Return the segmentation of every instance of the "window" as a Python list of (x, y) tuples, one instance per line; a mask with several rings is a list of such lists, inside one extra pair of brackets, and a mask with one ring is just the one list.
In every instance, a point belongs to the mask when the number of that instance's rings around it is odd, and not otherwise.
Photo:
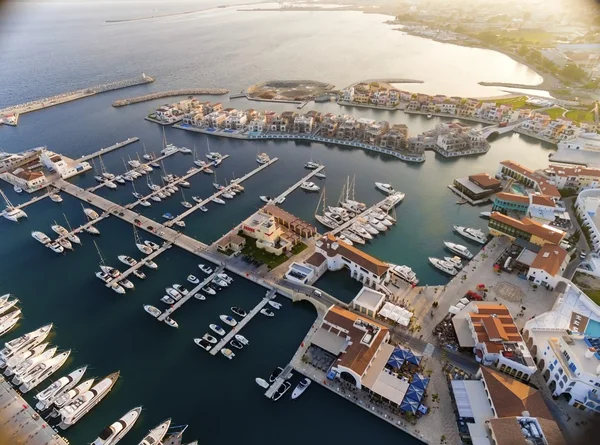
[(559, 367), (558, 369), (558, 373), (561, 375), (563, 375), (564, 372), (562, 368)]
[(565, 374), (562, 378), (562, 380), (565, 384), (567, 381), (567, 377)]
[(562, 389), (564, 386), (564, 384), (561, 380), (559, 383), (560, 388)]
[(549, 370), (552, 371), (554, 371), (555, 365), (556, 364), (552, 363), (549, 365)]
[(576, 382), (571, 382), (569, 385), (569, 387), (573, 387), (574, 386)]

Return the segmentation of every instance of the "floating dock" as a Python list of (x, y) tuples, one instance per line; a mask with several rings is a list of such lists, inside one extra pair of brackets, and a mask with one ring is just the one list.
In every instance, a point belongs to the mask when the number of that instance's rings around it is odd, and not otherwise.
[(284, 382), (292, 376), (292, 372), (293, 368), (292, 364), (290, 362), (284, 369), (274, 382), (270, 386), (265, 392), (265, 396), (270, 399), (274, 396), (277, 391), (283, 384)]
[[(343, 231), (349, 227), (360, 218), (367, 216), (372, 212), (381, 208), (382, 205), (384, 205), (389, 196), (384, 199), (368, 208), (363, 212), (350, 219), (346, 222), (334, 229), (331, 229), (329, 232), (335, 235)], [(389, 211), (382, 210), (386, 213)], [(400, 204), (400, 200), (396, 205)]]
[(133, 137), (126, 140), (105, 148), (103, 148), (95, 152), (77, 159), (80, 162), (88, 161), (94, 158), (111, 152), (115, 150), (123, 147), (133, 143), (139, 141), (139, 137)]
[(215, 355), (233, 339), (235, 335), (240, 333), (241, 329), (256, 315), (266, 306), (271, 299), (275, 296), (276, 292), (273, 288), (272, 290), (268, 291), (266, 295), (246, 316), (239, 321), (235, 327), (234, 327), (209, 351), (211, 355)]
[(150, 261), (157, 257), (168, 249), (172, 244), (165, 244), (160, 248), (148, 255), (143, 257), (138, 261), (136, 265), (130, 267), (130, 268), (123, 272), (116, 278), (106, 283), (106, 287), (110, 287), (112, 283), (118, 282), (126, 278), (134, 272), (134, 271), (139, 269), (144, 266), (146, 261)]
[(322, 165), (317, 168), (318, 169), (313, 170), (307, 175), (300, 180), (274, 199), (275, 202), (278, 202), (278, 200), (285, 198), (299, 187), (302, 183), (307, 181), (313, 177), (313, 176), (322, 171), (325, 167), (326, 166)]
[(15, 206), (15, 208), (20, 209), (22, 209), (43, 199), (47, 198), (50, 194), (52, 192), (47, 192), (43, 194), (36, 196), (30, 200), (24, 203)]

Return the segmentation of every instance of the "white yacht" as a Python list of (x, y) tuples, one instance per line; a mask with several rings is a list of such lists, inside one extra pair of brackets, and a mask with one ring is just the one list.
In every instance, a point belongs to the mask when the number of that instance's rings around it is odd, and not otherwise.
[(196, 293), (192, 296), (196, 299), (202, 301), (206, 300), (206, 297), (202, 294), (199, 292), (197, 293)]
[(202, 291), (210, 295), (215, 295), (216, 293), (216, 291), (210, 287), (206, 286), (202, 288)]
[(199, 269), (206, 274), (210, 274), (213, 273), (213, 269), (209, 267), (204, 265), (205, 264), (198, 264)]
[(217, 338), (207, 333), (203, 335), (202, 339), (207, 341), (208, 342), (212, 344), (216, 344), (218, 342)]
[(235, 357), (235, 353), (229, 349), (227, 348), (222, 348), (220, 351), (223, 356), (230, 360), (234, 358)]
[(119, 184), (125, 184), (125, 179), (120, 175), (119, 175), (115, 177), (115, 181)]
[(126, 289), (132, 289), (134, 288), (134, 284), (129, 280), (125, 278), (122, 279), (118, 281), (119, 285), (120, 285)]
[(48, 342), (43, 343), (39, 343), (35, 342), (27, 347), (12, 354), (5, 356), (0, 362), (0, 367), (9, 367), (13, 368), (19, 365), (29, 358), (36, 356), (44, 352), (49, 344)]
[(268, 303), (270, 306), (277, 310), (281, 309), (282, 306), (281, 303), (276, 302), (272, 300), (269, 300)]
[(119, 372), (115, 372), (101, 380), (89, 390), (79, 396), (70, 403), (59, 410), (59, 414), (61, 417), (61, 421), (59, 427), (64, 430), (75, 424), (78, 421), (103, 399), (110, 391), (116, 382), (119, 376)]
[(454, 225), (454, 230), (464, 237), (472, 240), (477, 242), (481, 244), (485, 244), (488, 240), (487, 236), (484, 232), (479, 229), (475, 229), (462, 226)]
[(226, 332), (223, 328), (216, 324), (210, 324), (209, 326), (211, 330), (221, 336), (223, 336), (227, 333)]
[(263, 378), (257, 377), (255, 380), (256, 383), (261, 387), (265, 389), (266, 389), (269, 387), (269, 383), (265, 380)]
[(206, 350), (206, 351), (210, 351), (212, 348), (212, 347), (211, 343), (206, 340), (202, 338), (194, 338), (194, 343), (200, 347)]
[(87, 392), (91, 388), (94, 383), (94, 378), (85, 381), (78, 385), (74, 388), (67, 391), (59, 395), (54, 399), (53, 404), (57, 409), (59, 409), (68, 404), (76, 398), (81, 395)]
[(84, 228), (84, 230), (88, 233), (94, 235), (100, 235), (100, 231), (94, 226), (93, 225), (89, 225)]
[(274, 313), (270, 310), (268, 308), (264, 308), (260, 310), (260, 313), (268, 317), (273, 317), (274, 315)]
[(395, 191), (393, 187), (390, 184), (386, 183), (379, 182), (375, 182), (375, 185), (377, 189), (389, 195), (390, 195), (396, 192)]
[(301, 380), (293, 391), (291, 397), (293, 399), (295, 399), (301, 396), (304, 391), (309, 387), (312, 382), (309, 378), (303, 378), (305, 379)]
[(152, 253), (152, 249), (146, 245), (141, 243), (136, 243), (136, 247), (137, 247), (139, 251), (147, 255), (149, 255)]
[(229, 192), (225, 192), (221, 194), (221, 196), (227, 199), (232, 199), (236, 196), (235, 195)]
[(453, 257), (444, 257), (444, 260), (451, 264), (457, 269), (461, 269), (463, 266), (461, 259), (459, 256), (455, 256)]
[(20, 385), (22, 383), (21, 380), (24, 377), (39, 364), (44, 362), (52, 358), (57, 351), (57, 347), (52, 347), (41, 354), (37, 356), (32, 357), (15, 367), (11, 368), (7, 368), (4, 373), (5, 376), (14, 376), (12, 383), (16, 385)]
[(118, 186), (114, 183), (109, 181), (105, 181), (104, 184), (107, 188), (112, 189), (116, 189), (117, 187)]
[(408, 266), (404, 265), (393, 265), (392, 272), (405, 281), (411, 284), (416, 286), (419, 281), (417, 277), (415, 272)]
[(136, 269), (132, 271), (132, 274), (138, 278), (143, 280), (144, 278), (145, 280), (146, 276), (143, 272), (138, 269)]
[(139, 204), (145, 207), (150, 207), (151, 205), (152, 204), (148, 201), (144, 199), (143, 199), (141, 200), (140, 200)]
[[(52, 242), (45, 245), (47, 247), (54, 252), (59, 254), (64, 252), (64, 246), (56, 242)], [(65, 241), (67, 240), (63, 240), (63, 242)]]
[(56, 193), (53, 193), (49, 195), (50, 199), (54, 202), (59, 203), (63, 201), (63, 199), (60, 195)]
[(171, 419), (167, 419), (156, 427), (149, 431), (147, 435), (144, 438), (138, 445), (159, 445), (164, 437), (167, 433), (171, 423)]
[(36, 408), (42, 411), (49, 408), (55, 399), (62, 394), (70, 390), (76, 386), (82, 378), (88, 366), (84, 366), (73, 371), (68, 375), (60, 378), (34, 396), (38, 401), (36, 404)]
[(373, 237), (361, 224), (355, 223), (350, 226), (348, 230), (363, 238), (364, 239), (369, 240), (373, 239)]
[(300, 188), (307, 191), (314, 192), (320, 190), (320, 186), (319, 186), (312, 182), (308, 181), (301, 183)]
[(340, 226), (337, 222), (326, 216), (322, 215), (314, 214), (316, 220), (324, 226), (331, 229), (335, 229), (336, 228)]
[(436, 258), (430, 257), (429, 260), (432, 265), (443, 272), (453, 276), (457, 275), (457, 271), (454, 267), (454, 265), (444, 260), (443, 260)]
[(184, 228), (186, 226), (185, 221), (181, 220), (175, 220), (173, 224), (179, 227)]
[(171, 287), (166, 288), (167, 295), (169, 296), (177, 301), (178, 300), (182, 298), (182, 294), (178, 291)]
[(20, 218), (27, 217), (27, 214), (22, 210), (12, 207), (6, 207), (6, 209), (1, 213), (3, 217), (9, 220), (17, 223)]
[(158, 266), (154, 261), (147, 259), (144, 260), (144, 265), (151, 269), (158, 269)]
[(211, 197), (211, 201), (218, 204), (224, 205), (225, 203), (225, 201), (217, 197), (213, 197), (212, 199)]
[(263, 152), (263, 153), (258, 154), (256, 158), (256, 162), (262, 165), (268, 163), (270, 160), (270, 158), (268, 154)]
[(320, 167), (320, 164), (317, 163), (312, 161), (308, 161), (305, 165), (305, 168), (309, 169), (314, 170)]
[(154, 252), (155, 251), (161, 248), (160, 247), (158, 244), (157, 244), (151, 241), (147, 240), (146, 239), (143, 243), (147, 246), (151, 248)]
[(204, 206), (200, 206), (199, 209), (203, 212), (207, 212), (208, 210), (208, 208)]
[(92, 209), (88, 208), (84, 208), (84, 212), (88, 219), (93, 220), (94, 220), (100, 217), (99, 216), (97, 212)]
[(20, 194), (21, 193), (23, 192), (23, 189), (20, 187), (16, 185), (13, 188), (15, 192)]
[(173, 284), (172, 288), (174, 289), (183, 295), (187, 295), (189, 292), (185, 287), (179, 284)]
[(124, 415), (118, 420), (100, 432), (99, 437), (90, 445), (116, 445), (131, 429), (139, 418), (143, 407), (136, 407)]
[(164, 323), (171, 327), (176, 328), (178, 328), (179, 327), (177, 322), (171, 318), (170, 317), (166, 317), (164, 320)]
[(347, 238), (354, 243), (364, 245), (365, 243), (364, 239), (349, 230), (341, 231), (341, 235), (345, 236)]
[(232, 316), (228, 315), (220, 315), (220, 317), (219, 318), (225, 323), (233, 327), (237, 325), (237, 322)]
[(0, 336), (2, 336), (11, 330), (18, 322), (20, 318), (21, 312), (20, 308), (17, 310), (12, 312), (0, 318)]
[(366, 220), (362, 219), (358, 219), (355, 225), (357, 224), (361, 226), (367, 232), (372, 235), (377, 235), (380, 231), (370, 224)]
[(133, 258), (126, 255), (119, 255), (118, 258), (122, 263), (127, 265), (130, 266), (135, 266), (137, 263), (137, 261)]
[(247, 339), (247, 338), (240, 334), (236, 334), (235, 337), (235, 339), (239, 341), (239, 342), (245, 346), (249, 344), (249, 342)]
[(0, 359), (3, 359), (7, 352), (18, 351), (26, 347), (31, 346), (36, 340), (43, 341), (47, 337), (53, 326), (53, 324), (48, 324), (34, 331), (27, 333), (22, 336), (7, 342), (5, 342), (5, 349), (2, 351), (0, 351)]
[(200, 280), (196, 277), (195, 276), (190, 274), (187, 278), (187, 281), (193, 284), (199, 284)]
[(166, 304), (171, 305), (175, 304), (176, 300), (172, 298), (167, 295), (165, 295), (159, 300), (162, 302)]
[(62, 353), (44, 363), (40, 363), (38, 366), (40, 367), (38, 371), (33, 370), (29, 375), (22, 380), (22, 383), (19, 389), (22, 393), (26, 393), (34, 388), (57, 371), (65, 363), (69, 356), (71, 351), (70, 350)]
[(31, 233), (32, 237), (38, 241), (39, 242), (45, 245), (51, 242), (51, 239), (46, 235), (42, 232), (38, 231), (32, 231)]
[(0, 314), (3, 314), (12, 308), (17, 304), (19, 300), (18, 299), (14, 299), (14, 300), (9, 301), (0, 306)]
[(326, 178), (326, 174), (322, 172), (319, 172), (315, 174), (315, 178), (316, 177), (320, 179), (324, 179)]
[(368, 217), (367, 220), (368, 224), (380, 232), (385, 231), (387, 230), (388, 226), (384, 225), (382, 222), (377, 219), (373, 217)]

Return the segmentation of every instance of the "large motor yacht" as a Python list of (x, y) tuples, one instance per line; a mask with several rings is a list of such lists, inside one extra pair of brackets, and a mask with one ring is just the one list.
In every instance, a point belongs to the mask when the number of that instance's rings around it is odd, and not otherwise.
[(171, 419), (167, 419), (156, 427), (149, 431), (147, 435), (144, 438), (138, 445), (156, 445), (160, 444), (162, 440), (167, 433), (171, 423)]
[(449, 275), (453, 276), (457, 275), (457, 271), (454, 267), (454, 265), (444, 260), (443, 260), (436, 258), (430, 257), (429, 260), (432, 265), (443, 272)]
[(481, 244), (485, 244), (488, 240), (487, 236), (484, 232), (479, 229), (470, 228), (462, 226), (454, 225), (454, 230), (462, 236), (477, 242)]
[(142, 409), (141, 407), (136, 407), (121, 417), (120, 419), (101, 431), (98, 438), (90, 445), (115, 445), (128, 433), (140, 416)]

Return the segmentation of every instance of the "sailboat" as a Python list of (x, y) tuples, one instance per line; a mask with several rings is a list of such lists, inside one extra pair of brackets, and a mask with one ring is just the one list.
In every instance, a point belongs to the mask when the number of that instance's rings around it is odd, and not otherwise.
[(3, 192), (0, 189), (0, 193), (6, 204), (6, 207), (4, 211), (2, 211), (2, 216), (7, 219), (14, 222), (18, 222), (19, 218), (27, 217), (27, 215), (24, 211), (13, 206), (12, 204)]
[(109, 285), (114, 292), (121, 294), (125, 294), (125, 289), (117, 281), (121, 273), (117, 269), (107, 265), (103, 256), (102, 255), (100, 250), (95, 241), (94, 242), (95, 247), (100, 258), (100, 264), (99, 264), (101, 271), (95, 273), (96, 277), (100, 279)]
[(111, 173), (107, 172), (106, 168), (102, 160), (101, 155), (99, 155), (99, 161), (101, 169), (101, 176), (110, 181), (114, 180), (115, 179), (115, 175)]
[[(219, 160), (223, 157), (222, 156), (219, 152), (211, 152), (210, 150), (209, 143), (209, 139), (207, 136), (207, 151), (206, 156), (209, 160), (216, 161), (221, 161)], [(215, 166), (217, 165), (219, 164), (215, 164)]]
[(152, 252), (152, 248), (143, 243), (140, 238), (136, 228), (137, 227), (133, 226), (134, 238), (136, 246), (141, 252), (149, 256)]
[(67, 239), (73, 243), (80, 244), (81, 244), (81, 241), (79, 237), (74, 233), (72, 228), (65, 214), (63, 213), (68, 229)]
[(167, 143), (165, 131), (163, 126), (163, 149), (161, 150), (161, 154), (164, 155), (169, 155), (179, 150), (175, 145), (168, 143)]
[[(333, 229), (337, 228), (340, 225), (336, 221), (326, 216), (325, 217), (326, 201), (326, 191), (324, 187), (316, 208), (314, 216), (322, 225), (328, 228)], [(323, 204), (323, 215), (319, 215), (318, 212), (321, 201)]]
[(313, 170), (319, 168), (320, 166), (318, 163), (314, 162), (313, 163), (312, 150), (311, 148), (311, 153), (310, 160), (305, 164), (305, 168)]
[(132, 194), (136, 199), (143, 199), (143, 195), (141, 193), (137, 192), (136, 187), (135, 189), (135, 184), (132, 182), (133, 191)]
[(207, 166), (206, 162), (202, 160), (199, 159), (197, 155), (197, 151), (195, 143), (194, 142), (193, 157), (193, 162), (196, 166), (201, 168)]
[(152, 161), (153, 160), (153, 156), (152, 155), (147, 153), (144, 142), (143, 145), (143, 149), (144, 153), (142, 157), (146, 160), (148, 161)]
[(189, 208), (188, 209), (193, 207), (193, 205), (187, 201), (184, 194), (183, 189), (181, 189), (181, 193), (183, 198), (183, 202), (182, 200), (181, 203), (185, 208)]
[(174, 175), (170, 174), (167, 173), (162, 160), (161, 161), (161, 165), (163, 172), (163, 174), (162, 179), (167, 182), (169, 183), (176, 179), (175, 178)]

